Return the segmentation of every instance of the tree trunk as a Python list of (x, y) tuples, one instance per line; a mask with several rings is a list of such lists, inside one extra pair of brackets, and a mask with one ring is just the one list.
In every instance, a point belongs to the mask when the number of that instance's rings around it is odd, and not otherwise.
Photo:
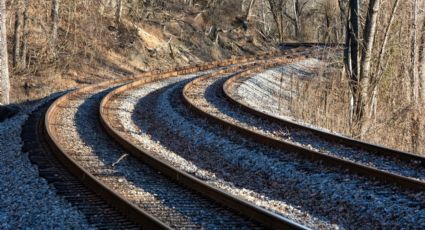
[(301, 30), (301, 21), (300, 12), (301, 14), (300, 4), (299, 0), (294, 0), (293, 3), (294, 16), (293, 19), (294, 30), (295, 36), (297, 40), (301, 40), (302, 39)]
[(284, 40), (284, 35), (285, 27), (284, 29), (283, 17), (284, 19), (283, 14), (280, 18), (280, 28), (279, 32), (280, 36), (280, 42), (283, 42)]
[(248, 20), (251, 15), (253, 6), (255, 2), (255, 0), (251, 0), (249, 6), (248, 6), (245, 18), (245, 20)]
[(359, 4), (358, 0), (350, 0), (349, 4), (349, 18), (347, 18), (346, 29), (346, 48), (344, 52), (344, 60), (346, 72), (348, 77), (351, 94), (350, 105), (350, 118), (349, 122), (352, 129), (353, 134), (357, 134), (356, 133), (353, 127), (357, 125), (360, 116), (359, 101), (359, 40)]
[(122, 0), (117, 0), (116, 10), (115, 19), (117, 25), (121, 23), (122, 11)]
[(261, 1), (261, 14), (262, 18), (263, 30), (264, 35), (268, 36), (269, 28), (268, 23), (266, 19), (265, 2), (263, 1)]
[[(348, 39), (343, 37), (349, 33), (347, 33), (348, 29), (348, 23), (345, 23), (348, 18), (346, 15), (345, 7), (344, 2), (341, 1), (343, 0), (338, 0), (337, 2), (339, 10), (339, 19), (341, 24), (339, 33), (341, 36), (341, 40), (343, 39)], [(338, 20), (337, 18), (336, 20)]]
[(359, 76), (359, 37), (360, 39), (359, 30), (359, 15), (360, 11), (359, 2), (358, 0), (350, 0), (350, 29), (349, 37), (351, 52), (351, 75), (353, 76), (350, 78), (357, 81)]
[(400, 0), (396, 0), (394, 3), (388, 24), (385, 30), (384, 37), (379, 53), (378, 62), (376, 66), (374, 76), (375, 74), (374, 80), (372, 84), (372, 87), (376, 87), (382, 76), (383, 66), (384, 59), (388, 42), (390, 34), (391, 28), (393, 24), (396, 12), (398, 8)]
[(388, 21), (387, 27), (385, 29), (383, 40), (379, 51), (379, 55), (377, 64), (376, 64), (374, 73), (371, 73), (371, 80), (370, 87), (373, 93), (372, 94), (371, 104), (372, 108), (370, 112), (370, 117), (374, 118), (376, 116), (378, 93), (378, 84), (382, 78), (383, 74), (382, 71), (383, 73), (384, 66), (383, 68), (384, 59), (389, 38), (391, 29), (394, 21), (395, 15), (399, 5), (400, 0), (396, 0), (393, 5), (390, 17)]
[(419, 71), (419, 91), (420, 103), (421, 101), (422, 105), (425, 105), (425, 19), (424, 17), (422, 24), (421, 38), (419, 52), (419, 66), (420, 64)]
[(10, 95), (10, 84), (9, 79), (8, 60), (7, 45), (6, 24), (6, 11), (5, 0), (0, 0), (0, 90), (1, 88), (0, 97), (0, 103), (3, 104), (9, 104), (10, 102), (9, 93)]
[(419, 97), (418, 65), (418, 61), (417, 42), (417, 0), (413, 0), (412, 5), (412, 16), (411, 36), (411, 66), (410, 73), (411, 95), (411, 101), (413, 110), (411, 117), (411, 152), (418, 152), (419, 138), (419, 117), (418, 112), (419, 106), (418, 107)]
[(418, 77), (418, 62), (417, 41), (417, 0), (413, 0), (412, 7), (413, 7), (411, 15), (411, 51), (410, 49), (411, 57), (410, 79), (411, 89), (411, 103), (417, 103), (418, 101), (418, 90), (419, 86)]
[(19, 5), (18, 8), (15, 13), (15, 21), (13, 46), (13, 67), (17, 67), (19, 63), (20, 59), (20, 55), (21, 39), (20, 41), (21, 35), (21, 19)]
[[(245, 7), (246, 9), (245, 4), (246, 0), (241, 0), (241, 9), (240, 7), (241, 12), (245, 12)], [(186, 1), (188, 0), (184, 0)]]
[(56, 51), (56, 46), (58, 30), (59, 16), (59, 10), (60, 0), (52, 0), (51, 18), (52, 22), (51, 37), (51, 50), (54, 55)]
[(370, 0), (369, 4), (369, 8), (366, 20), (365, 28), (363, 36), (364, 36), (364, 40), (362, 52), (361, 70), (360, 85), (361, 90), (361, 94), (359, 99), (361, 108), (360, 114), (360, 136), (362, 137), (365, 133), (369, 127), (370, 117), (371, 95), (372, 91), (370, 87), (371, 79), (370, 73), (371, 65), (372, 54), (374, 45), (374, 41), (377, 28), (377, 22), (378, 14), (380, 6), (380, 0)]
[(283, 42), (283, 35), (284, 37), (283, 30), (284, 32), (283, 23), (283, 18), (284, 18), (282, 5), (277, 3), (272, 0), (268, 0), (271, 12), (277, 28), (279, 36), (279, 41), (282, 42)]
[(21, 58), (21, 63), (22, 67), (26, 67), (27, 52), (28, 38), (29, 34), (28, 29), (29, 18), (28, 14), (28, 10), (29, 0), (24, 0), (24, 4), (23, 23), (23, 27), (22, 29), (23, 33), (21, 49), (21, 55), (20, 60)]

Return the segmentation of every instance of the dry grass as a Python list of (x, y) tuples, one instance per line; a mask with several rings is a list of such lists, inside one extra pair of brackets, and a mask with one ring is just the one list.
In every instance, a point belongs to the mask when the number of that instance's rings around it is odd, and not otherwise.
[[(322, 76), (309, 79), (292, 78), (292, 88), (300, 94), (294, 98), (289, 105), (294, 117), (303, 121), (344, 135), (351, 136), (351, 131), (349, 123), (349, 102), (350, 98), (348, 90), (348, 83), (344, 75), (341, 71), (323, 72)], [(363, 140), (377, 144), (387, 146), (405, 151), (414, 152), (412, 148), (412, 143), (411, 116), (413, 112), (413, 107), (404, 100), (403, 90), (400, 89), (400, 85), (396, 84), (388, 86), (392, 101), (388, 99), (388, 95), (384, 94), (379, 95), (377, 109), (372, 124)], [(419, 144), (416, 153), (425, 155), (425, 119), (420, 119), (418, 124), (419, 128)], [(425, 117), (424, 111), (418, 111), (420, 117)]]
[[(30, 1), (29, 11), (30, 21), (28, 33), (28, 59), (27, 66), (11, 69), (12, 101), (16, 103), (41, 98), (55, 92), (98, 82), (109, 79), (133, 75), (146, 71), (188, 65), (206, 61), (218, 60), (235, 55), (243, 55), (253, 51), (270, 50), (275, 44), (264, 41), (254, 44), (245, 40), (245, 35), (250, 36), (250, 32), (243, 32), (237, 30), (220, 35), (219, 44), (214, 44), (212, 37), (205, 34), (205, 30), (212, 25), (211, 13), (195, 7), (188, 10), (172, 1), (165, 4), (165, 8), (155, 4), (143, 10), (143, 17), (134, 17), (129, 15), (129, 7), (124, 7), (122, 24), (115, 26), (114, 19), (115, 9), (113, 5), (108, 3), (99, 10), (97, 1), (69, 1), (61, 2), (60, 13), (59, 36), (57, 44), (56, 55), (52, 56), (49, 49), (50, 29), (50, 0), (41, 3)], [(7, 19), (7, 28), (13, 28), (15, 17), (15, 9), (13, 4), (9, 4)], [(9, 53), (12, 53), (13, 29), (8, 30)], [(225, 20), (220, 19), (221, 24), (230, 25), (233, 16)], [(238, 39), (227, 39), (232, 36)], [(247, 51), (240, 47), (246, 47)]]

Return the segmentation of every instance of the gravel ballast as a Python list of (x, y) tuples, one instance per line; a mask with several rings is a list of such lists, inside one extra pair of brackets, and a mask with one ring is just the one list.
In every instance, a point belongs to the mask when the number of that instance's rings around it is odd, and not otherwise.
[(174, 81), (162, 81), (125, 93), (114, 102), (121, 109), (116, 112), (126, 133), (131, 133), (132, 139), (140, 147), (150, 149), (175, 166), (221, 189), (310, 227), (321, 229), (390, 227), (413, 226), (425, 226), (424, 218), (425, 214), (421, 199), (423, 199), (425, 194), (403, 191), (341, 171), (342, 173), (296, 157), (296, 155), (257, 145), (250, 141), (196, 116), (182, 103), (180, 93), (185, 81), (173, 85)]
[[(193, 92), (194, 96), (204, 110), (217, 116), (249, 129), (254, 130), (266, 135), (320, 152), (347, 160), (379, 169), (388, 172), (418, 180), (425, 181), (425, 168), (417, 161), (413, 161), (401, 160), (396, 157), (386, 156), (341, 144), (337, 144), (327, 140), (309, 131), (299, 129), (262, 119), (260, 117), (252, 115), (216, 95), (223, 82), (219, 79), (212, 79), (207, 82), (202, 82), (203, 86)], [(268, 71), (249, 78), (236, 86), (236, 89), (232, 92), (232, 97), (258, 110), (269, 114), (282, 116), (282, 111), (269, 104), (277, 100), (276, 94), (268, 93), (270, 91), (274, 92), (276, 87), (277, 81), (283, 77)], [(287, 70), (277, 69), (273, 71), (280, 71), (287, 72)], [(207, 91), (205, 97), (202, 96), (204, 91)], [(283, 78), (290, 78), (286, 74)], [(290, 114), (289, 109), (285, 114)]]
[(65, 106), (61, 104), (60, 119), (54, 124), (61, 128), (59, 135), (60, 144), (70, 156), (93, 175), (122, 196), (139, 207), (173, 228), (195, 228), (220, 229), (224, 224), (230, 228), (237, 228), (236, 226), (249, 229), (256, 228), (255, 224), (202, 197), (190, 190), (180, 186), (133, 157), (112, 141), (104, 131), (100, 123), (97, 110), (101, 100), (111, 89), (100, 88), (92, 91), (88, 94), (78, 96)]
[(244, 79), (243, 83), (238, 85), (236, 94), (241, 96), (241, 100), (250, 106), (261, 107), (262, 110), (267, 111), (275, 111), (281, 116), (290, 116), (291, 112), (288, 105), (289, 101), (297, 97), (297, 92), (290, 87), (292, 77), (297, 77), (310, 78), (316, 76), (318, 71), (326, 65), (326, 62), (313, 58), (309, 58), (295, 63), (283, 65), (279, 67), (266, 70), (251, 77)]
[(44, 103), (44, 101), (28, 106), (24, 106), (20, 113), (0, 123), (0, 195), (0, 229), (62, 229), (66, 228), (73, 229), (90, 229), (83, 215), (60, 197), (55, 194), (55, 190), (47, 184), (45, 180), (39, 177), (37, 167), (31, 164), (27, 154), (21, 151), (22, 145), (22, 141), (20, 135), (22, 126), (25, 122), (31, 112)]
[(300, 78), (308, 79), (314, 77), (316, 77), (321, 69), (326, 68), (326, 62), (318, 60), (314, 58), (310, 58), (299, 62), (274, 68), (269, 69), (262, 72), (235, 82), (236, 86), (233, 95), (237, 96), (239, 100), (249, 106), (265, 113), (267, 113), (308, 126), (325, 131), (329, 130), (319, 127), (313, 126), (300, 120), (294, 118), (289, 104), (291, 100), (295, 100), (298, 95), (298, 93), (291, 84), (292, 78)]

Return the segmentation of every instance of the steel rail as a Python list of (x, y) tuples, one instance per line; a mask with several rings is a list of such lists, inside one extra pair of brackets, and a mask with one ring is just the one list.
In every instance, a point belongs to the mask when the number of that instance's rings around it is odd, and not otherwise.
[(107, 88), (110, 86), (117, 85), (133, 81), (136, 79), (153, 79), (176, 76), (184, 74), (188, 74), (236, 64), (241, 64), (282, 53), (282, 51), (273, 51), (271, 52), (264, 52), (256, 56), (245, 56), (218, 61), (203, 63), (192, 66), (170, 69), (161, 71), (157, 70), (141, 74), (135, 77), (131, 77), (107, 81), (97, 84), (88, 86), (74, 91), (62, 96), (58, 99), (54, 101), (45, 114), (44, 121), (45, 137), (48, 144), (53, 151), (55, 155), (65, 167), (85, 185), (97, 194), (105, 199), (105, 201), (136, 222), (142, 224), (144, 227), (158, 229), (169, 229), (171, 228), (133, 204), (112, 190), (103, 183), (98, 180), (74, 160), (71, 157), (60, 144), (57, 134), (58, 131), (55, 127), (55, 120), (58, 115), (57, 113), (63, 103), (83, 93), (92, 91), (96, 88), (103, 87)]
[[(211, 114), (196, 106), (187, 95), (190, 88), (195, 86), (198, 81), (206, 80), (207, 77), (196, 79), (186, 85), (182, 93), (185, 101), (194, 111), (201, 115), (218, 123), (223, 126), (234, 130), (247, 137), (254, 139), (259, 143), (286, 150), (287, 151), (292, 151), (308, 158), (326, 163), (331, 166), (336, 167), (342, 167), (351, 171), (368, 177), (372, 177), (378, 180), (386, 183), (395, 184), (405, 188), (422, 191), (425, 191), (425, 183), (421, 181), (381, 170), (350, 161), (309, 149), (281, 139), (263, 134), (258, 131), (249, 129)], [(274, 67), (269, 65), (265, 65), (261, 68), (258, 68), (239, 73), (229, 79), (245, 78), (266, 68)], [(247, 105), (243, 105), (229, 95), (228, 88), (230, 83), (225, 82), (223, 89), (227, 98), (238, 106), (241, 106), (252, 111)], [(262, 113), (257, 113), (256, 111), (255, 115), (266, 118)], [(415, 159), (421, 159), (421, 156), (415, 156)], [(309, 127), (305, 127), (306, 129), (310, 129)]]
[[(97, 194), (105, 199), (105, 201), (136, 222), (148, 228), (169, 229), (169, 225), (168, 227), (154, 217), (145, 212), (109, 188), (97, 179), (75, 161), (66, 152), (60, 144), (55, 126), (55, 120), (58, 115), (57, 113), (62, 103), (63, 103), (82, 93), (89, 92), (98, 87), (106, 87), (127, 83), (139, 79), (157, 79), (171, 77), (203, 71), (210, 70), (216, 68), (248, 63), (253, 61), (265, 59), (282, 54), (287, 53), (287, 51), (276, 50), (268, 52), (261, 52), (255, 55), (236, 57), (219, 61), (208, 62), (185, 67), (180, 67), (163, 70), (156, 70), (140, 74), (136, 76), (112, 80), (85, 87), (64, 95), (55, 101), (48, 109), (44, 118), (44, 134), (49, 146), (53, 151), (55, 155), (61, 163), (85, 185)], [(292, 47), (308, 46), (306, 44), (298, 45), (293, 45)], [(292, 51), (297, 50), (297, 48), (290, 50)], [(297, 227), (302, 228), (302, 226)]]
[(425, 166), (425, 157), (419, 155), (390, 148), (380, 145), (370, 143), (358, 140), (338, 134), (333, 133), (324, 131), (316, 128), (303, 125), (296, 122), (281, 118), (277, 116), (263, 112), (257, 109), (251, 107), (247, 104), (239, 100), (231, 93), (234, 89), (236, 82), (240, 82), (248, 78), (253, 76), (251, 75), (236, 75), (226, 81), (223, 85), (223, 91), (226, 98), (230, 101), (244, 110), (252, 114), (273, 122), (286, 126), (308, 131), (330, 141), (337, 142), (348, 146), (360, 148), (369, 151), (385, 156), (397, 157), (399, 159), (411, 161), (416, 161), (421, 162), (422, 165)]
[[(39, 175), (47, 180), (55, 188), (58, 195), (62, 196), (82, 213), (86, 217), (89, 224), (97, 228), (104, 229), (108, 229), (114, 226), (118, 229), (140, 229), (141, 226), (130, 221), (129, 218), (105, 202), (104, 199), (89, 189), (67, 170), (62, 163), (58, 160), (45, 139), (46, 135), (44, 121), (45, 123), (44, 115), (47, 109), (50, 105), (59, 96), (54, 96), (54, 98), (50, 99), (31, 113), (28, 119), (25, 123), (22, 130), (21, 136), (24, 151), (27, 152), (32, 163), (38, 166)], [(98, 210), (104, 211), (102, 218), (98, 218)]]
[[(225, 96), (230, 102), (248, 112), (263, 119), (278, 123), (278, 124), (312, 132), (314, 134), (334, 143), (339, 143), (344, 145), (361, 149), (383, 156), (394, 157), (406, 161), (412, 161), (419, 162), (423, 165), (425, 165), (425, 157), (414, 154), (393, 149), (357, 140), (340, 135), (324, 131), (271, 115), (250, 107), (250, 106), (234, 97), (231, 92), (233, 92), (234, 82), (239, 81), (241, 79), (250, 77), (250, 74), (240, 74), (232, 77), (225, 81), (223, 85), (222, 90)], [(335, 156), (332, 156), (302, 147), (286, 141), (280, 140), (274, 137), (267, 136), (264, 142), (284, 148), (299, 152), (302, 152), (313, 158), (317, 158), (319, 160), (323, 159), (336, 166), (342, 166), (366, 176), (371, 176), (381, 181), (388, 183), (396, 184), (403, 187), (420, 191), (425, 191), (425, 182), (415, 179), (389, 172), (388, 172), (340, 158)], [(266, 136), (257, 132), (255, 136), (259, 137), (259, 135)]]
[[(280, 215), (274, 213), (265, 209), (254, 205), (212, 186), (190, 174), (174, 167), (168, 162), (157, 157), (155, 153), (149, 149), (138, 147), (114, 126), (113, 116), (110, 112), (110, 103), (123, 92), (140, 87), (146, 84), (153, 82), (170, 77), (162, 77), (160, 78), (145, 78), (123, 86), (113, 91), (103, 98), (100, 107), (100, 115), (102, 124), (108, 133), (125, 149), (152, 167), (158, 170), (163, 174), (213, 200), (228, 208), (244, 215), (264, 225), (269, 228), (276, 229), (306, 229), (306, 227), (292, 221)], [(208, 76), (216, 76), (239, 71), (245, 68), (255, 68), (259, 63), (253, 63), (243, 66), (236, 66), (205, 75)], [(288, 62), (288, 58), (277, 58), (266, 61), (260, 61), (260, 63), (272, 61), (274, 66), (282, 62), (282, 59)]]
[(62, 96), (51, 105), (45, 115), (45, 137), (49, 145), (52, 149), (56, 156), (66, 168), (85, 184), (88, 187), (100, 196), (104, 198), (108, 203), (133, 220), (147, 228), (170, 229), (170, 228), (155, 218), (127, 200), (100, 181), (94, 176), (76, 162), (64, 149), (59, 143), (60, 143), (56, 133), (59, 131), (54, 128), (55, 119), (57, 112), (62, 104), (69, 100), (72, 97), (84, 92), (90, 91), (96, 87), (107, 87), (111, 85), (118, 84), (126, 80), (117, 80), (115, 81), (109, 81), (96, 85), (83, 88)]

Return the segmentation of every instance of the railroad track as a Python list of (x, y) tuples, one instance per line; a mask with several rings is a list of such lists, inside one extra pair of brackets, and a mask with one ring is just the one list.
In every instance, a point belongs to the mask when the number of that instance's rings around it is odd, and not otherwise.
[[(117, 89), (104, 98), (101, 107), (101, 113), (106, 127), (111, 135), (120, 139), (121, 144), (135, 155), (154, 165), (159, 164), (165, 174), (180, 180), (202, 192), (194, 183), (186, 182), (187, 177), (192, 177), (227, 193), (241, 200), (262, 208), (267, 212), (272, 212), (312, 228), (336, 228), (329, 223), (338, 223), (342, 226), (375, 227), (405, 210), (407, 200), (417, 205), (421, 203), (421, 195), (413, 199), (408, 191), (401, 191), (375, 181), (362, 178), (347, 172), (331, 171), (326, 167), (308, 160), (298, 159), (291, 154), (284, 156), (281, 151), (272, 151), (263, 145), (254, 144), (249, 140), (239, 137), (211, 121), (200, 118), (191, 112), (194, 107), (184, 103), (182, 95), (183, 87), (194, 78), (190, 76), (156, 81), (141, 80)], [(239, 68), (229, 69), (214, 72), (195, 79), (204, 79), (225, 78), (245, 71)], [(385, 201), (365, 212), (363, 204), (370, 202), (369, 197), (362, 197), (357, 205), (356, 199), (347, 199), (342, 197), (359, 197), (358, 191), (367, 196), (379, 197)], [(274, 66), (276, 62), (287, 63), (297, 60), (303, 60), (302, 56), (313, 56), (301, 51), (299, 55), (291, 54), (291, 59), (280, 58), (263, 64)], [(396, 209), (390, 208), (393, 214), (383, 215), (380, 205), (390, 206), (394, 203), (399, 204), (404, 208)], [(261, 70), (261, 66), (250, 65), (246, 67), (253, 72)], [(337, 192), (326, 190), (323, 186), (335, 186)], [(400, 224), (404, 221), (394, 222), (394, 218), (391, 224)], [(200, 91), (193, 95), (204, 95)], [(326, 181), (323, 185), (321, 181)]]
[(32, 163), (37, 165), (40, 176), (46, 179), (56, 190), (57, 194), (63, 197), (71, 204), (83, 213), (86, 218), (88, 223), (92, 226), (99, 229), (139, 229), (142, 227), (130, 220), (124, 215), (111, 206), (95, 193), (84, 185), (63, 166), (55, 156), (54, 151), (50, 148), (45, 136), (44, 121), (43, 117), (49, 105), (55, 98), (49, 100), (33, 112), (24, 125), (22, 133), (23, 146), (23, 150), (28, 153)]
[[(200, 114), (214, 120), (224, 126), (236, 130), (240, 133), (262, 143), (278, 148), (295, 152), (312, 159), (324, 162), (333, 166), (345, 168), (365, 176), (370, 176), (382, 181), (399, 185), (403, 187), (421, 191), (425, 191), (425, 158), (420, 156), (378, 146), (336, 135), (276, 117), (251, 107), (242, 101), (242, 97), (235, 93), (236, 83), (240, 84), (253, 74), (249, 71), (245, 71), (220, 82), (221, 86), (217, 94), (223, 94), (225, 98), (216, 97), (206, 98), (202, 97), (209, 86), (216, 82), (218, 78), (210, 77), (198, 78), (186, 85), (183, 94), (185, 101)], [(229, 101), (234, 105), (225, 105)]]
[[(118, 111), (117, 106), (112, 103), (124, 92), (157, 81), (157, 78), (148, 79), (147, 77), (130, 84), (128, 84), (113, 91), (104, 97), (100, 106), (100, 114), (102, 123), (108, 133), (124, 147), (128, 151), (140, 159), (169, 177), (207, 197), (222, 205), (254, 220), (265, 226), (278, 229), (283, 228), (304, 228), (304, 227), (288, 219), (251, 204), (251, 203), (244, 201), (229, 193), (227, 193), (204, 182), (184, 171), (176, 168), (168, 161), (157, 156), (155, 152), (148, 148), (135, 145), (136, 140), (131, 135), (131, 133), (124, 131), (123, 127), (119, 124), (119, 119), (114, 111)], [(246, 65), (232, 66), (224, 70), (219, 70), (209, 74), (213, 76), (220, 75), (241, 70), (241, 69), (254, 67), (260, 63), (267, 62), (262, 60)], [(273, 62), (276, 65), (283, 61), (279, 57), (267, 61)], [(283, 57), (284, 62), (289, 60)]]
[[(358, 211), (361, 206), (344, 200), (334, 200), (323, 195), (303, 199), (316, 184), (308, 180), (312, 187), (308, 189), (286, 184), (283, 177), (279, 178), (266, 170), (254, 172), (244, 163), (235, 163), (231, 153), (218, 154), (219, 148), (197, 146), (193, 137), (193, 123), (186, 131), (169, 128), (177, 122), (184, 129), (184, 124), (197, 121), (209, 127), (211, 121), (204, 121), (191, 112), (194, 108), (203, 111), (196, 104), (192, 104), (188, 95), (194, 82), (206, 82), (212, 79), (220, 79), (213, 89), (221, 88), (225, 80), (246, 77), (262, 70), (320, 55), (324, 47), (319, 44), (302, 44), (301, 47), (280, 51), (262, 53), (256, 56), (241, 57), (194, 66), (163, 71), (155, 71), (132, 77), (109, 81), (86, 87), (64, 95), (55, 101), (49, 108), (41, 125), (43, 132), (38, 131), (53, 155), (77, 178), (91, 191), (90, 196), (113, 214), (112, 223), (103, 218), (97, 226), (111, 226), (115, 223), (126, 223), (124, 228), (201, 228), (257, 229), (266, 227), (276, 229), (336, 228), (336, 224), (359, 226), (361, 221), (376, 226), (379, 218), (364, 216), (349, 209)], [(390, 200), (400, 200), (401, 206), (408, 202), (417, 206), (422, 196), (411, 198), (409, 192), (397, 190), (397, 194), (391, 189), (377, 196)], [(308, 161), (300, 160), (291, 166), (291, 157), (284, 159), (279, 155), (278, 166), (285, 162), (291, 167), (315, 168), (313, 174), (323, 169), (327, 175), (345, 177)], [(344, 211), (324, 213), (320, 201), (327, 201), (329, 207), (344, 204)], [(222, 130), (225, 134), (237, 139), (242, 146), (247, 145), (246, 139), (237, 136), (229, 130)], [(170, 120), (172, 116), (165, 111), (170, 108), (175, 109), (176, 120)], [(371, 182), (373, 189), (381, 189), (382, 185)], [(359, 187), (364, 182), (360, 179), (352, 183)], [(128, 125), (123, 120), (144, 123)], [(46, 164), (45, 160), (35, 160), (35, 164)], [(406, 206), (404, 212), (409, 212), (411, 208)], [(254, 146), (262, 150), (264, 145)], [(256, 176), (256, 185), (251, 179)], [(212, 115), (209, 110), (204, 115)], [(53, 177), (48, 172), (45, 177)], [(88, 216), (94, 211), (87, 211)]]
[[(146, 228), (197, 228), (201, 227), (216, 228), (219, 224), (233, 228), (237, 226), (243, 226), (249, 228), (259, 228), (258, 222), (270, 227), (305, 228), (293, 222), (269, 213), (252, 219), (252, 212), (258, 212), (256, 207), (244, 203), (238, 206), (249, 210), (245, 211), (231, 212), (228, 208), (204, 197), (211, 198), (210, 194), (218, 193), (208, 187), (201, 191), (206, 193), (201, 197), (196, 189), (188, 189), (178, 185), (182, 182), (179, 176), (159, 176), (156, 170), (161, 169), (149, 162), (136, 161), (117, 145), (111, 144), (111, 139), (102, 134), (97, 116), (99, 109), (100, 99), (114, 88), (136, 79), (144, 79), (141, 81), (155, 81), (191, 73), (199, 74), (203, 71), (220, 71), (220, 68), (240, 68), (244, 65), (252, 65), (256, 61), (267, 59), (281, 54), (281, 51), (264, 53), (259, 55), (208, 63), (196, 66), (166, 71), (157, 71), (130, 78), (109, 81), (99, 84), (86, 87), (62, 96), (51, 105), (45, 115), (45, 136), (49, 145), (61, 163), (88, 187), (130, 219)], [(126, 157), (133, 163), (124, 164), (123, 168), (116, 169)], [(235, 199), (226, 197), (225, 202), (239, 202)], [(153, 181), (148, 181), (142, 178), (148, 178)], [(226, 194), (220, 194), (224, 199)], [(192, 185), (183, 183), (189, 187)], [(102, 153), (107, 150), (108, 154)]]

